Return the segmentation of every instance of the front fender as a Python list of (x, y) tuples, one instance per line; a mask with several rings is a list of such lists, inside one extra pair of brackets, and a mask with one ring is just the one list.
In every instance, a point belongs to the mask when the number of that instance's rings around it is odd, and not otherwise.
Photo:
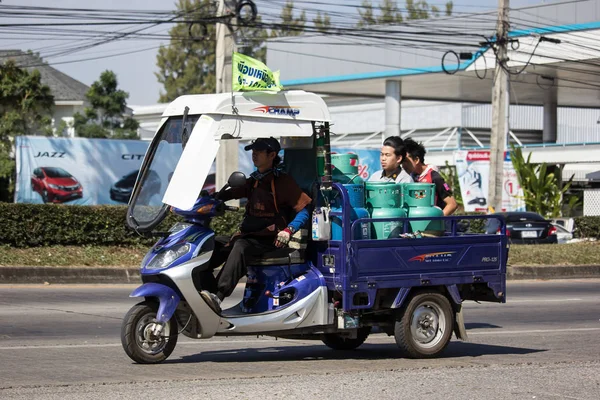
[(159, 308), (157, 314), (157, 321), (163, 323), (168, 322), (173, 315), (180, 301), (180, 296), (172, 289), (164, 285), (156, 283), (146, 283), (137, 288), (131, 293), (129, 297), (153, 297), (159, 299)]

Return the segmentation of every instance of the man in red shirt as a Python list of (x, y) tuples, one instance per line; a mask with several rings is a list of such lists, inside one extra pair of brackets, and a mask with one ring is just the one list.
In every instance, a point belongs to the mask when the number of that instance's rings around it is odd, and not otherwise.
[(405, 157), (402, 165), (404, 169), (412, 175), (415, 182), (427, 183), (431, 183), (435, 184), (435, 192), (436, 194), (435, 205), (443, 210), (445, 216), (453, 214), (457, 208), (457, 204), (451, 189), (440, 174), (431, 166), (424, 164), (424, 159), (426, 152), (423, 145), (411, 139), (404, 139), (404, 144), (407, 153), (407, 157)]

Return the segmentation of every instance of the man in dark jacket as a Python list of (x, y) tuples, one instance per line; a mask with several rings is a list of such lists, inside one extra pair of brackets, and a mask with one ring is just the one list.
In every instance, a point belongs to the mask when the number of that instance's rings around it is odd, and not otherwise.
[(232, 293), (238, 282), (247, 272), (247, 258), (259, 256), (275, 249), (287, 246), (292, 235), (309, 221), (308, 207), (312, 199), (302, 191), (293, 178), (278, 169), (280, 145), (273, 137), (257, 139), (245, 147), (246, 151), (252, 150), (252, 161), (257, 170), (249, 177), (243, 187), (229, 189), (219, 194), (219, 199), (225, 201), (232, 199), (247, 198), (246, 211), (238, 233), (228, 240), (217, 238), (210, 264), (212, 270), (225, 262), (216, 279), (216, 284), (208, 284), (209, 290), (205, 290), (200, 293), (216, 312), (220, 312), (220, 302)]

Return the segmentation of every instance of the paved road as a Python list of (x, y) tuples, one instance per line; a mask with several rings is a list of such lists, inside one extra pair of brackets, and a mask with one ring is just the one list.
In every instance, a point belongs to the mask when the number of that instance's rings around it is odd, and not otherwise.
[(0, 286), (0, 399), (136, 399), (142, 396), (200, 399), (221, 398), (248, 398), (292, 396), (303, 400), (317, 397), (357, 399), (375, 395), (382, 399), (414, 398), (422, 395), (430, 399), (467, 398), (508, 399), (600, 399), (600, 280), (547, 281), (509, 282), (507, 305), (467, 303), (465, 314), (470, 343), (452, 342), (443, 357), (435, 360), (412, 360), (399, 358), (393, 339), (382, 334), (372, 335), (358, 351), (333, 352), (319, 342), (278, 340), (260, 337), (216, 338), (206, 341), (195, 341), (182, 337), (170, 359), (158, 366), (133, 365), (121, 348), (119, 334), (121, 319), (127, 310), (137, 300), (126, 297), (134, 286)]

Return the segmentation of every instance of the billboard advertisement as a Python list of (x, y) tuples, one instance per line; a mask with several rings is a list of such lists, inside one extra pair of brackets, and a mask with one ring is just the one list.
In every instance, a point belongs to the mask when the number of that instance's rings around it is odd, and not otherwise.
[[(90, 205), (110, 204), (117, 205), (127, 204), (144, 157), (149, 145), (149, 141), (75, 138), (62, 138), (27, 136), (16, 137), (17, 177), (15, 195), (15, 203), (44, 203)], [(176, 143), (159, 146), (154, 164), (156, 169), (150, 171), (148, 177), (153, 184), (147, 187), (157, 194), (151, 202), (160, 204), (160, 193), (164, 193), (171, 176), (165, 176), (164, 171), (173, 171), (174, 167), (172, 163), (177, 161), (181, 153), (181, 145)], [(332, 148), (333, 153), (346, 153), (357, 154), (359, 158), (358, 172), (362, 179), (367, 180), (372, 173), (380, 169), (379, 150), (374, 150), (343, 148)], [(242, 143), (239, 147), (239, 170), (248, 175), (254, 170), (250, 151), (245, 151)], [(211, 174), (207, 177), (204, 188), (212, 192), (215, 188), (214, 164)]]
[[(15, 203), (53, 203), (87, 205), (106, 204), (127, 204), (149, 143), (145, 141), (74, 138), (56, 138), (23, 136), (15, 138), (17, 177), (15, 195)], [(166, 165), (178, 159), (181, 152), (181, 144), (160, 146), (160, 153), (157, 157), (165, 167), (150, 171), (148, 178), (152, 180), (157, 193), (161, 193), (161, 187), (167, 184), (170, 176), (163, 176), (162, 172), (171, 170)]]
[[(376, 171), (381, 169), (380, 162), (380, 150), (345, 148), (340, 148), (332, 147), (331, 150), (332, 154), (357, 154), (359, 163), (358, 168), (358, 173), (363, 180), (367, 181), (371, 174)], [(252, 162), (252, 156), (251, 151), (244, 151), (244, 146), (239, 146), (239, 170), (247, 175), (253, 172), (255, 169)]]
[(366, 182), (373, 173), (381, 169), (380, 156), (380, 150), (347, 148), (340, 148), (332, 147), (332, 153), (343, 154), (356, 154), (358, 157), (358, 175)]
[[(454, 158), (457, 174), (459, 178), (460, 188), (465, 211), (470, 212), (488, 212), (488, 204), (487, 200), (490, 177), (490, 151), (478, 150), (475, 151), (455, 151)], [(509, 152), (505, 152), (504, 165), (503, 191), (502, 196), (502, 211), (525, 211), (525, 205), (522, 199), (522, 191), (518, 181), (517, 175), (511, 161)]]

